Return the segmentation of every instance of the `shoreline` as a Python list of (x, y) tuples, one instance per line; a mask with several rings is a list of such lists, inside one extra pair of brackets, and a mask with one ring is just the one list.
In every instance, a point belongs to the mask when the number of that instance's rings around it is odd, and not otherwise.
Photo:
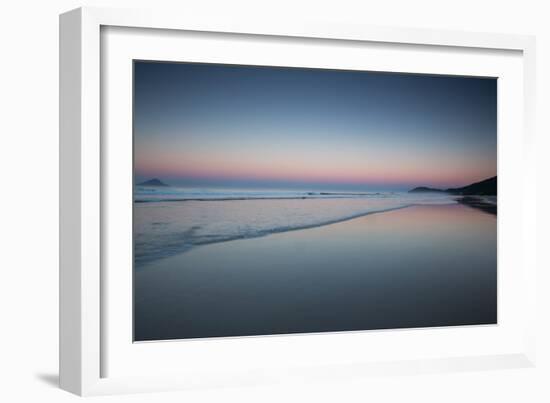
[[(361, 213), (346, 217), (315, 224), (294, 227), (292, 228), (278, 228), (261, 233), (258, 233), (252, 236), (247, 236), (239, 235), (222, 239), (208, 240), (189, 245), (188, 245), (179, 252), (162, 257), (146, 261), (138, 264), (134, 260), (134, 270), (143, 270), (148, 266), (154, 264), (158, 261), (187, 253), (199, 247), (240, 240), (249, 240), (263, 238), (272, 235), (283, 234), (292, 232), (325, 227), (358, 219), (377, 214), (388, 213), (394, 211), (415, 207), (426, 206), (431, 206), (426, 204), (410, 204), (405, 206), (391, 207), (386, 209)], [(435, 204), (432, 206), (452, 206), (456, 203), (449, 203), (447, 204)]]
[[(154, 257), (145, 259), (137, 258), (134, 262), (134, 266), (135, 270), (143, 270), (161, 260), (175, 256), (188, 253), (196, 248), (211, 245), (240, 240), (256, 239), (279, 234), (289, 233), (291, 232), (325, 227), (358, 219), (372, 215), (387, 213), (394, 211), (416, 207), (427, 206), (443, 206), (464, 205), (484, 212), (493, 215), (497, 215), (497, 207), (496, 203), (492, 203), (483, 196), (463, 196), (449, 199), (449, 203), (433, 204), (414, 203), (378, 210), (359, 213), (323, 222), (293, 227), (281, 227), (259, 232), (252, 235), (237, 235), (203, 240), (191, 244), (187, 244), (178, 251), (161, 257)], [(210, 201), (219, 201), (217, 200), (207, 200)]]

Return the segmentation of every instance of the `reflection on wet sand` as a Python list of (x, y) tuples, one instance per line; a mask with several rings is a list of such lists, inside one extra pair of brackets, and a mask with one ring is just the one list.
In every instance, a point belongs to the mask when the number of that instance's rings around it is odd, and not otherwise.
[(484, 324), (496, 323), (497, 308), (496, 293), (496, 216), (458, 204), (442, 206), (420, 206), (372, 215), (322, 227), (275, 234), (260, 238), (230, 241), (198, 247), (188, 252), (160, 260), (135, 273), (135, 337), (136, 341), (209, 337), (440, 326)]
[(494, 200), (490, 200), (486, 197), (469, 196), (465, 196), (457, 199), (458, 202), (467, 206), (478, 209), (485, 212), (497, 216), (497, 208), (496, 197)]

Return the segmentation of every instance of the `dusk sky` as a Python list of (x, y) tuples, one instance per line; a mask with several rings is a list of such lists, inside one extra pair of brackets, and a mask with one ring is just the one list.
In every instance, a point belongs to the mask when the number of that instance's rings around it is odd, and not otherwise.
[(177, 63), (136, 62), (135, 67), (134, 117), (135, 181), (158, 178), (172, 185), (324, 189), (407, 189), (417, 186), (456, 187), (497, 175), (497, 79), (329, 70)]

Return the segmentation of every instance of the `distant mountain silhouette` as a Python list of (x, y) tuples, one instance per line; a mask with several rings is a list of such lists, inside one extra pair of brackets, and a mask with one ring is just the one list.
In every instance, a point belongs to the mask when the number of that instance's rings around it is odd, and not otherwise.
[(138, 184), (138, 186), (158, 187), (166, 187), (170, 186), (157, 179), (158, 178), (154, 178)]
[(409, 191), (409, 193), (424, 193), (439, 192), (443, 192), (443, 190), (434, 188), (424, 187), (417, 187)]
[(491, 178), (462, 187), (458, 188), (439, 189), (435, 189), (426, 187), (417, 187), (409, 191), (409, 193), (445, 192), (447, 193), (459, 195), (472, 195), (495, 196), (497, 195), (497, 176)]

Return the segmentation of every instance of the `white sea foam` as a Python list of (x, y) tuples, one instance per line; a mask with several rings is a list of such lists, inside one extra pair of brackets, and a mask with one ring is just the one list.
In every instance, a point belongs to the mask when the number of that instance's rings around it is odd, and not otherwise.
[(135, 266), (139, 267), (161, 258), (184, 252), (194, 247), (201, 245), (238, 239), (257, 237), (282, 232), (326, 225), (374, 213), (403, 208), (414, 205), (456, 203), (452, 197), (444, 194), (416, 194), (385, 192), (306, 192), (284, 191), (233, 191), (167, 188), (151, 190), (137, 187), (135, 196), (134, 213)]

